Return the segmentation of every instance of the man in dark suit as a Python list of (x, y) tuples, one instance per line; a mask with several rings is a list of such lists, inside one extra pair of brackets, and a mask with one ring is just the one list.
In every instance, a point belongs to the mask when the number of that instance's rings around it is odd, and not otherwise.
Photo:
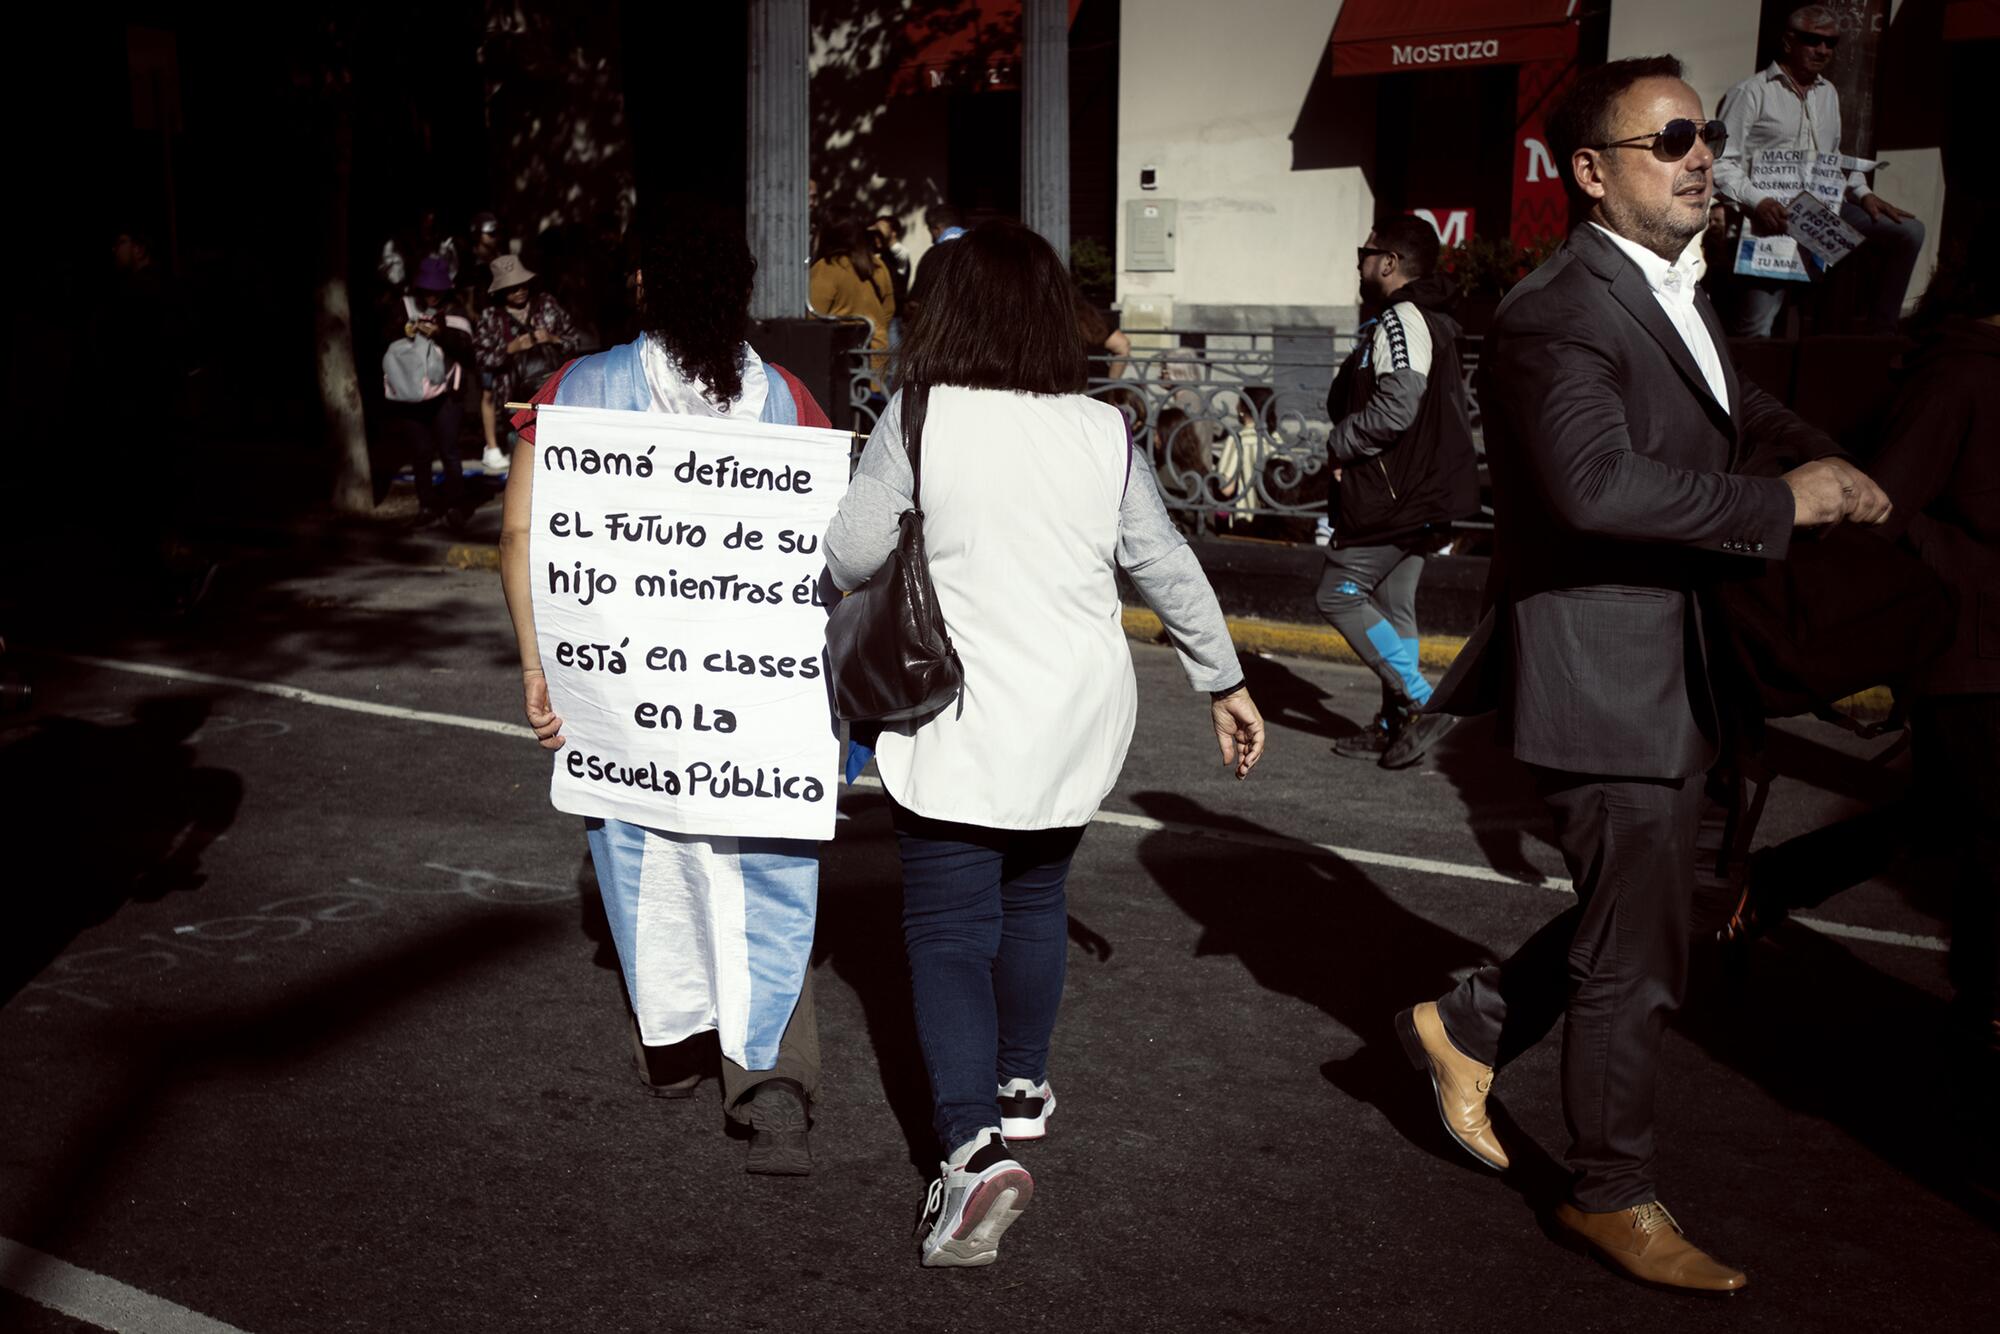
[(1659, 1202), (1652, 1174), (1654, 1079), (1661, 1033), (1685, 986), (1700, 776), (1717, 759), (1722, 718), (1709, 665), (1721, 628), (1705, 621), (1704, 594), (1718, 579), (1785, 556), (1796, 527), (1887, 518), (1888, 499), (1821, 434), (1733, 372), (1720, 323), (1695, 282), (1694, 249), (1707, 221), (1719, 133), (1671, 56), (1616, 62), (1584, 74), (1550, 118), (1551, 143), (1581, 220), (1558, 254), (1508, 294), (1485, 346), (1479, 391), (1497, 515), (1489, 612), (1429, 707), (1461, 715), (1500, 710), (1499, 738), (1527, 765), (1548, 808), (1579, 899), (1504, 963), (1481, 970), (1444, 997), (1396, 1016), (1411, 1061), (1431, 1077), (1447, 1131), (1482, 1163), (1507, 1166), (1484, 1107), (1496, 1068), (1564, 1021), (1562, 1080), (1574, 1183), (1555, 1220), (1562, 1230), (1632, 1277), (1677, 1288), (1725, 1292), (1744, 1286), (1745, 1275), (1695, 1249)]

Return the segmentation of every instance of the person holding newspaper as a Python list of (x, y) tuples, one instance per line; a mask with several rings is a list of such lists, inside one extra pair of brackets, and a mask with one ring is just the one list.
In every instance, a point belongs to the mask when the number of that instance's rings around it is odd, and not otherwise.
[[(1727, 129), (1727, 140), (1713, 164), (1716, 189), (1742, 207), (1757, 235), (1785, 236), (1789, 201), (1753, 182), (1752, 171), (1759, 154), (1773, 149), (1839, 155), (1841, 119), (1838, 90), (1822, 75), (1833, 64), (1840, 39), (1837, 15), (1822, 5), (1796, 9), (1788, 18), (1781, 54), (1768, 68), (1735, 85), (1721, 100), (1718, 116)], [(1840, 217), (1862, 234), (1868, 244), (1890, 251), (1870, 315), (1871, 332), (1893, 333), (1926, 234), (1922, 221), (1874, 193), (1862, 169), (1849, 171)], [(1727, 331), (1733, 336), (1769, 337), (1783, 308), (1788, 284), (1780, 280), (1745, 278)]]

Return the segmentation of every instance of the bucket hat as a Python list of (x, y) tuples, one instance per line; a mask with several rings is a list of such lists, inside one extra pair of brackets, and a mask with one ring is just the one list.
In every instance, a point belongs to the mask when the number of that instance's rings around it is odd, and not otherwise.
[(488, 293), (495, 293), (530, 282), (537, 276), (522, 263), (519, 257), (511, 254), (502, 254), (493, 259), (490, 266), (492, 277)]

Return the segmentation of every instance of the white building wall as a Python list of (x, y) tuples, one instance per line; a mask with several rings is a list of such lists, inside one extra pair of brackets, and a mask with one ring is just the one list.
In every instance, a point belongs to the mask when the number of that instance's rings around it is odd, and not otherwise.
[[(1314, 77), (1330, 59), (1330, 39), (1341, 5), (1327, 0), (1122, 0), (1118, 170), (1118, 292), (1125, 328), (1351, 327), (1359, 300), (1353, 253), (1373, 219), (1375, 200), (1361, 167), (1293, 170), (1291, 137)], [(1670, 52), (1683, 60), (1689, 81), (1711, 112), (1731, 85), (1755, 72), (1760, 15), (1758, 0), (1611, 0), (1607, 60)], [(1943, 194), (1936, 151), (1904, 151), (1876, 179), (1884, 196), (1921, 215), (1934, 235), (1914, 278), (1912, 299), (1928, 280)], [(1176, 264), (1172, 272), (1128, 272), (1127, 204), (1148, 199), (1177, 203)], [(1140, 172), (1155, 169), (1157, 189), (1141, 190)]]
[(1612, 0), (1606, 56), (1608, 61), (1662, 54), (1676, 55), (1683, 63), (1687, 79), (1711, 115), (1728, 89), (1754, 72), (1762, 7), (1754, 0)]
[[(1238, 0), (1123, 0), (1121, 29), (1118, 172), (1119, 294), (1126, 329), (1166, 326), (1211, 328), (1352, 325), (1359, 296), (1352, 248), (1366, 238), (1374, 199), (1359, 167), (1294, 171), (1290, 137), (1315, 75), (1328, 60), (1338, 0)], [(1179, 208), (1173, 272), (1127, 273), (1126, 204), (1133, 200), (1174, 200)], [(1140, 171), (1150, 165), (1157, 173), (1157, 190), (1140, 189)]]

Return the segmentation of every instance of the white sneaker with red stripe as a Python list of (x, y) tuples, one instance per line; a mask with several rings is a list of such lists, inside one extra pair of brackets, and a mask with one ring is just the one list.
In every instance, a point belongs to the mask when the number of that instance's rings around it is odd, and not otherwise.
[(940, 1168), (940, 1177), (931, 1184), (916, 1231), (920, 1244), (921, 1264), (926, 1267), (979, 1267), (997, 1261), (1000, 1237), (1029, 1204), (1035, 1187), (1031, 1175), (1010, 1154), (998, 1130), (986, 1129), (973, 1140), (958, 1147)]
[(1010, 1142), (1041, 1139), (1046, 1133), (1048, 1120), (1058, 1104), (1049, 1082), (1037, 1083), (1024, 1078), (1014, 1078), (998, 1086), (997, 1099), (1001, 1117), (1001, 1135)]

